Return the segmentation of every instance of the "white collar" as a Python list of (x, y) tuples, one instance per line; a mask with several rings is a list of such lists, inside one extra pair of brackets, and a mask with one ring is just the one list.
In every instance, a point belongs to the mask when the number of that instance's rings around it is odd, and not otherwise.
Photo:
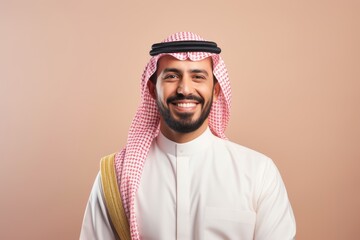
[(156, 139), (157, 143), (161, 150), (169, 154), (176, 156), (183, 156), (192, 155), (198, 153), (207, 149), (210, 145), (210, 144), (213, 140), (214, 135), (212, 133), (208, 127), (200, 136), (188, 142), (184, 143), (177, 143), (166, 138), (160, 131)]

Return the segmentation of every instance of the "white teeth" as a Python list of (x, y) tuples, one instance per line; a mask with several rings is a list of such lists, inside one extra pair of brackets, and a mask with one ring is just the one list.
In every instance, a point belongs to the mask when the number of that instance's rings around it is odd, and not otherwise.
[(177, 106), (180, 107), (189, 108), (194, 107), (197, 105), (194, 103), (177, 103)]

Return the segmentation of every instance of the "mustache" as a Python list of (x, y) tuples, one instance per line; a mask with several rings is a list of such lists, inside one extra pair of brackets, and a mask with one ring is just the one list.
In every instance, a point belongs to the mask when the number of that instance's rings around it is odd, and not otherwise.
[(198, 96), (192, 95), (185, 96), (181, 94), (177, 94), (179, 95), (172, 96), (168, 98), (167, 99), (167, 104), (168, 104), (174, 101), (185, 100), (194, 100), (200, 103), (200, 104), (204, 103), (204, 99)]

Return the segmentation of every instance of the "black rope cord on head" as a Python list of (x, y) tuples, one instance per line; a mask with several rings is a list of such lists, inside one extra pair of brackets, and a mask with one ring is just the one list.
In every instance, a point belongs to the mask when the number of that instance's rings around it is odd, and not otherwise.
[(222, 51), (220, 49), (215, 42), (205, 41), (173, 41), (175, 42), (170, 42), (156, 43), (152, 45), (152, 48), (149, 55), (154, 56), (163, 53), (168, 53), (189, 52), (206, 52), (218, 54)]

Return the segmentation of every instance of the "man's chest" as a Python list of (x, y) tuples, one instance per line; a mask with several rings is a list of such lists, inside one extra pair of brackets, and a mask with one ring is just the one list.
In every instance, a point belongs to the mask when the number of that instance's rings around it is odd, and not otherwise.
[(240, 172), (238, 166), (234, 166), (230, 156), (209, 152), (191, 156), (182, 156), (149, 154), (147, 163), (145, 165), (140, 186), (137, 193), (135, 205), (140, 234), (146, 239), (202, 239), (206, 240), (217, 239), (253, 239), (256, 217), (253, 205), (253, 183), (249, 176)]

